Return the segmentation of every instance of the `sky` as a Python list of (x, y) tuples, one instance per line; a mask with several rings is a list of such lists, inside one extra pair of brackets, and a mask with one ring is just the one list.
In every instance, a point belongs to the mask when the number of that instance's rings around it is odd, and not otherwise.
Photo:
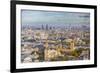
[(66, 12), (56, 11), (58, 12), (54, 11), (46, 11), (32, 10), (21, 10), (21, 21), (22, 25), (28, 25), (26, 24), (31, 25), (38, 24), (36, 25), (41, 24), (88, 24), (86, 25), (90, 24), (90, 14), (88, 13), (84, 13), (80, 12), (82, 13), (76, 12)]

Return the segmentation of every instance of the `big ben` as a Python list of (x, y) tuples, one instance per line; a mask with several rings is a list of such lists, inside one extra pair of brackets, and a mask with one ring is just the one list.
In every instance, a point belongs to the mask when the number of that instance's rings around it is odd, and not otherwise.
[(70, 46), (69, 46), (71, 50), (74, 50), (75, 48), (75, 41), (73, 39), (70, 43)]

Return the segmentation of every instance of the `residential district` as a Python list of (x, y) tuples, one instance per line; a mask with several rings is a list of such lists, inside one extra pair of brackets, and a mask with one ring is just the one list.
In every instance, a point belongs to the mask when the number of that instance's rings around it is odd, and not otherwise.
[(84, 25), (80, 26), (73, 26), (59, 27), (49, 26), (47, 23), (46, 25), (42, 25), (39, 27), (28, 26), (27, 24), (27, 26), (23, 26), (21, 30), (21, 62), (24, 63), (40, 62), (44, 62), (61, 61), (67, 61), (84, 60), (89, 60), (90, 58), (90, 31), (89, 27)]

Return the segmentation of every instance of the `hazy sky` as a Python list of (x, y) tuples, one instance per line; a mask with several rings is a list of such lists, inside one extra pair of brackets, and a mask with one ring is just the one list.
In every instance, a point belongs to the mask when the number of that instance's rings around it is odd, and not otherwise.
[(32, 25), (37, 24), (90, 24), (90, 14), (88, 13), (82, 13), (68, 12), (62, 12), (58, 11), (60, 12), (48, 11), (43, 11), (29, 10), (23, 10), (22, 9), (21, 14), (22, 25), (29, 24), (29, 25), (34, 24)]

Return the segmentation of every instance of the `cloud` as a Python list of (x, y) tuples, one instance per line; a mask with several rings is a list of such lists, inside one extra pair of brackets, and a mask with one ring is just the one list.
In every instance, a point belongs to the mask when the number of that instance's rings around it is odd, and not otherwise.
[(62, 12), (58, 11), (60, 12), (48, 11), (43, 11), (29, 10), (22, 10), (21, 13), (22, 18), (21, 16), (22, 20), (21, 18), (22, 22), (22, 25), (27, 24), (36, 24), (34, 23), (43, 24), (89, 24), (90, 22), (90, 14), (88, 13), (83, 13), (69, 12)]

